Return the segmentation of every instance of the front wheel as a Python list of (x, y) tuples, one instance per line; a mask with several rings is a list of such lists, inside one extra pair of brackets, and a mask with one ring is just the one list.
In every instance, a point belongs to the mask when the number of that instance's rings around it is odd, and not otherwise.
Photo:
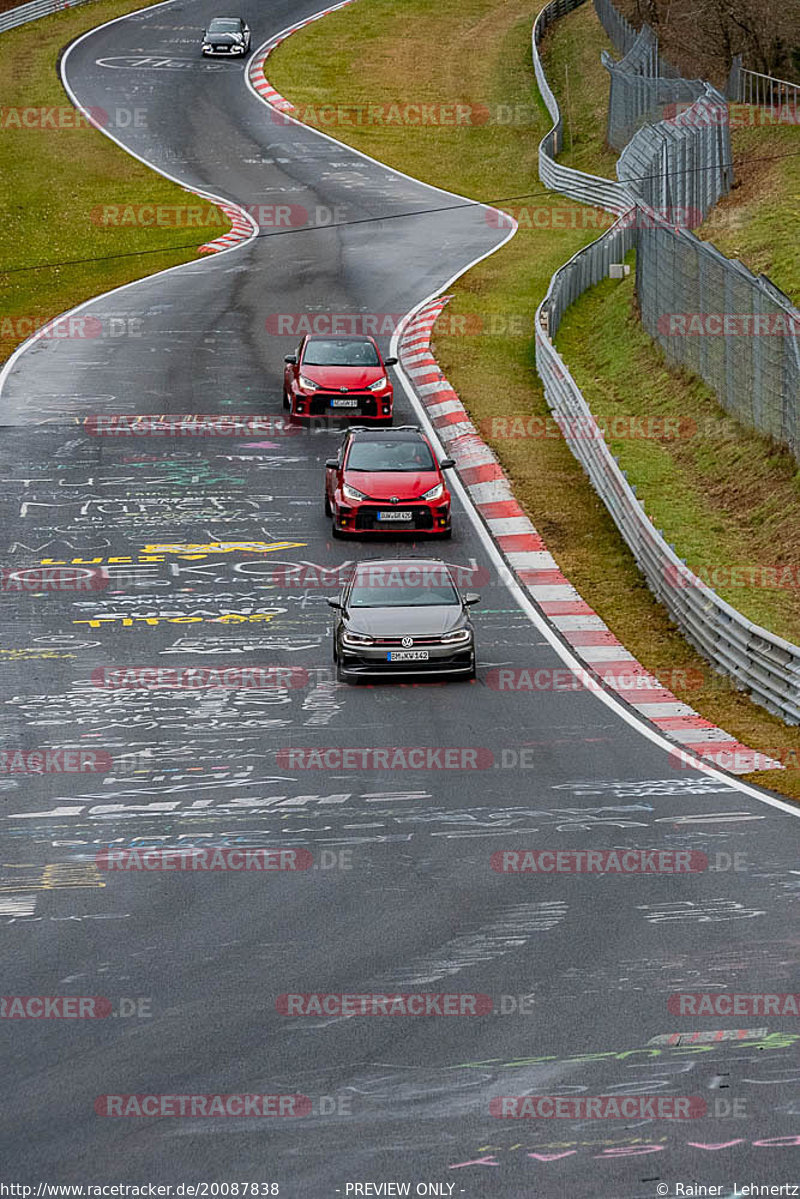
[(325, 492), (324, 499), (324, 512), (327, 517), (332, 517), (332, 510), (327, 492)]
[(290, 402), (286, 391), (284, 388), (282, 399), (283, 409), (289, 412), (290, 408)]

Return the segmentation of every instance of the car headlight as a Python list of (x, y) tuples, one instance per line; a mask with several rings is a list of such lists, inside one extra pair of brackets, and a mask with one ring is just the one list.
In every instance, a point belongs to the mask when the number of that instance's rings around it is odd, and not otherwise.
[(319, 389), (319, 385), (315, 382), (306, 377), (301, 374), (298, 378), (298, 386), (304, 390), (314, 391)]
[(357, 489), (348, 484), (344, 483), (342, 489), (342, 491), (344, 498), (358, 503), (367, 497)]
[(364, 635), (351, 632), (344, 632), (342, 635), (342, 642), (344, 646), (357, 647), (369, 646), (374, 644), (374, 638), (368, 635)]
[(385, 390), (389, 385), (387, 378), (382, 378), (373, 383), (368, 385), (368, 389), (375, 392)]
[(429, 501), (433, 501), (438, 499), (444, 494), (444, 486), (441, 482), (422, 494), (422, 499)]
[(468, 629), (458, 629), (442, 635), (442, 643), (451, 644), (467, 644), (472, 638), (472, 632)]

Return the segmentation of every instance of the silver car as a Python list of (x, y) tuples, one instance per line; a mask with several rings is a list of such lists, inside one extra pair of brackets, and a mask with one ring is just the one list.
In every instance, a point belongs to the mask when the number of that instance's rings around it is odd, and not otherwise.
[(481, 598), (475, 593), (460, 594), (448, 565), (434, 558), (369, 559), (359, 563), (338, 597), (327, 601), (336, 611), (333, 636), (333, 654), (339, 681), (354, 682), (371, 677), (400, 677), (425, 673), (474, 679), (476, 666), (474, 631), (467, 609)]

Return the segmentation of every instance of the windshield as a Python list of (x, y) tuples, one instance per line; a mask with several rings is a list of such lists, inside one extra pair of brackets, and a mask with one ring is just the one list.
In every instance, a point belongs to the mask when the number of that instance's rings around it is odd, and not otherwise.
[(303, 365), (360, 366), (379, 366), (380, 362), (375, 348), (371, 342), (366, 342), (347, 340), (315, 340), (307, 342), (303, 358)]
[(216, 33), (237, 33), (241, 31), (239, 21), (231, 19), (213, 19), (209, 27), (209, 32)]
[(432, 471), (436, 469), (432, 454), (426, 443), (421, 440), (405, 440), (391, 439), (381, 440), (365, 439), (353, 441), (346, 463), (346, 470), (378, 472), (409, 472)]
[(359, 568), (350, 592), (348, 607), (356, 608), (460, 605), (460, 599), (447, 570), (439, 566), (423, 564), (419, 566), (394, 566), (378, 565)]

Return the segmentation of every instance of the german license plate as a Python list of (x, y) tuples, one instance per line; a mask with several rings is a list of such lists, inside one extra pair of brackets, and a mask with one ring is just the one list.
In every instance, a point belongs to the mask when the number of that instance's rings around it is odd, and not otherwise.
[(359, 402), (357, 398), (333, 398), (331, 402), (332, 407), (345, 408), (357, 408)]
[(413, 518), (413, 512), (406, 510), (382, 510), (377, 513), (378, 521), (410, 522)]
[(425, 661), (429, 660), (429, 651), (425, 650), (408, 651), (402, 650), (400, 651), (389, 651), (387, 654), (387, 660), (391, 662), (404, 661)]

